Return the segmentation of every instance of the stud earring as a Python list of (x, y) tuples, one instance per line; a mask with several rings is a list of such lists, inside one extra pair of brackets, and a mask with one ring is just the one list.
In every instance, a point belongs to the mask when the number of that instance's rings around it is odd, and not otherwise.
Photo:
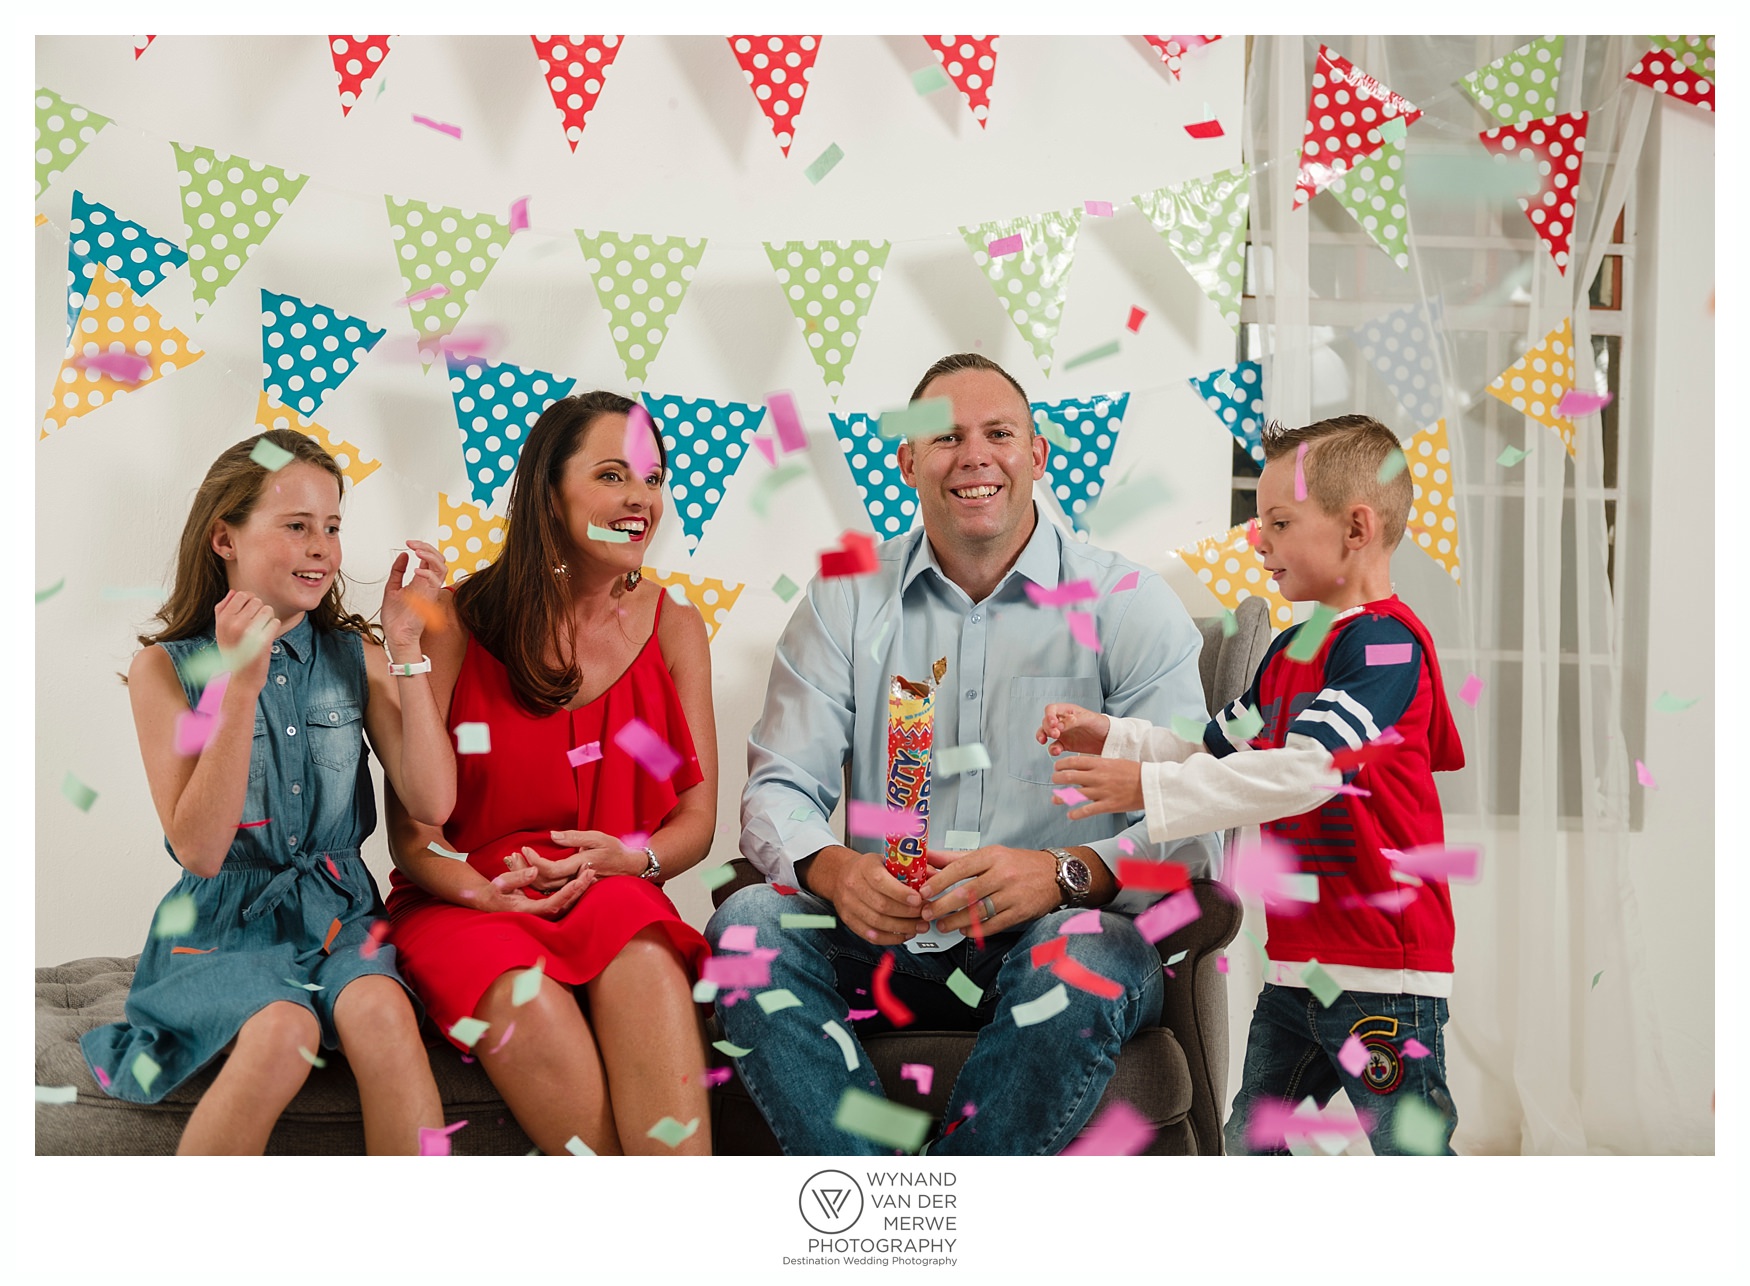
[(625, 591), (629, 591), (635, 589), (642, 579), (642, 574), (641, 569), (635, 569), (626, 573), (624, 580)]
[(556, 576), (569, 576), (569, 568), (567, 563), (562, 562), (551, 569)]

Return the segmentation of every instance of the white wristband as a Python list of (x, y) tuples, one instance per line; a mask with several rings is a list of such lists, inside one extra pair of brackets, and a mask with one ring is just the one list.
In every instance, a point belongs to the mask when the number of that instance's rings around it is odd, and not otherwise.
[(430, 657), (422, 654), (420, 661), (415, 663), (399, 664), (390, 659), (388, 666), (389, 673), (393, 676), (405, 678), (417, 675), (430, 673), (432, 669), (432, 663)]

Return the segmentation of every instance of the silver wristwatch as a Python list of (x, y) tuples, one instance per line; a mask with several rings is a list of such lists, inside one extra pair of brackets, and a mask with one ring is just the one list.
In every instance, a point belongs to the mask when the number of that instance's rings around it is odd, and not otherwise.
[(1092, 873), (1087, 863), (1062, 848), (1050, 848), (1046, 850), (1056, 861), (1056, 879), (1062, 895), (1059, 908), (1085, 905), (1092, 888)]
[(646, 867), (640, 874), (640, 878), (651, 881), (661, 881), (661, 864), (653, 849), (647, 846), (642, 850), (647, 856), (648, 861)]

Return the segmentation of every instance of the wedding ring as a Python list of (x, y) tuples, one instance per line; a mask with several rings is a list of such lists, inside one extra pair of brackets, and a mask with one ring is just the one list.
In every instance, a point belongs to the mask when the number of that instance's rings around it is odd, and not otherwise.
[(993, 919), (996, 913), (990, 897), (991, 896), (987, 895), (980, 899), (979, 905), (981, 909), (983, 919), (988, 920)]

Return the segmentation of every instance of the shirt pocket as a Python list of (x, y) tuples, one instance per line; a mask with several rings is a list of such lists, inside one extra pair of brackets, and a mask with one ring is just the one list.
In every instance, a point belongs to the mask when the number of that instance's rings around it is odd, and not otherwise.
[(359, 702), (350, 700), (316, 701), (306, 706), (304, 721), (308, 742), (308, 753), (312, 762), (320, 766), (344, 772), (356, 770), (362, 754), (363, 710)]
[(1035, 735), (1042, 721), (1046, 704), (1068, 702), (1096, 711), (1103, 709), (1103, 695), (1098, 678), (1093, 676), (1029, 677), (1010, 678), (1006, 705), (1007, 727), (1000, 729), (1002, 753), (1010, 776), (1030, 783), (1045, 784), (1050, 782), (1056, 765), (1047, 748), (1037, 742)]

